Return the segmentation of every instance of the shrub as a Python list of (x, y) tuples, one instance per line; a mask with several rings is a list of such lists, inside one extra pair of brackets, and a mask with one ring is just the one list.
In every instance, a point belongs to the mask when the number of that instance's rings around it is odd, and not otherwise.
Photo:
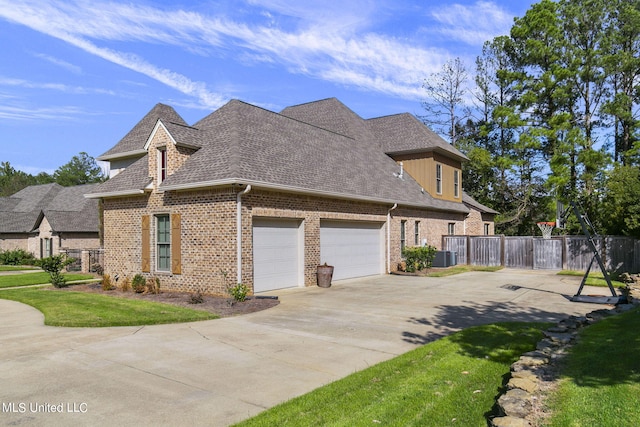
[(155, 294), (159, 294), (160, 292), (160, 282), (159, 278), (155, 277), (150, 277), (146, 279), (146, 291)]
[(109, 291), (115, 289), (115, 287), (112, 282), (111, 279), (111, 277), (107, 274), (106, 273), (103, 277), (102, 282), (102, 290), (105, 291)]
[(228, 288), (229, 293), (233, 297), (235, 301), (241, 302), (245, 301), (248, 293), (249, 293), (249, 289), (245, 284), (239, 283), (236, 285)]
[(437, 249), (432, 246), (423, 246), (421, 247), (405, 247), (402, 252), (402, 255), (406, 263), (406, 272), (413, 272), (431, 268)]
[(37, 260), (36, 264), (42, 268), (45, 272), (49, 273), (51, 284), (55, 287), (60, 288), (66, 286), (66, 280), (62, 274), (62, 270), (68, 265), (74, 262), (75, 258), (67, 258), (65, 254), (61, 254)]
[(120, 286), (120, 290), (123, 292), (128, 292), (132, 290), (131, 281), (129, 278), (130, 277), (125, 277), (122, 282)]
[(15, 249), (17, 250), (0, 251), (0, 265), (36, 265), (37, 261), (33, 254), (22, 249)]
[(140, 274), (136, 274), (133, 278), (131, 284), (131, 286), (134, 292), (138, 293), (142, 293), (145, 291), (146, 287), (146, 278)]

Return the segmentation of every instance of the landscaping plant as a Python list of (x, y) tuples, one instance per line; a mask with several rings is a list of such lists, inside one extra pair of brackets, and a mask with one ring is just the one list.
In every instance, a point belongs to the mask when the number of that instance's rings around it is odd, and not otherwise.
[(115, 287), (112, 282), (111, 279), (110, 275), (106, 274), (103, 276), (102, 283), (102, 290), (105, 291), (109, 291), (115, 289)]
[(145, 291), (146, 287), (146, 278), (140, 274), (136, 274), (133, 278), (131, 284), (132, 290), (137, 293), (142, 293)]
[(434, 259), (437, 251), (435, 247), (431, 246), (423, 246), (421, 247), (405, 247), (402, 251), (402, 256), (406, 263), (406, 272), (415, 272), (431, 268)]
[(231, 296), (233, 297), (235, 301), (240, 302), (241, 302), (245, 301), (247, 296), (249, 292), (249, 289), (245, 284), (239, 283), (236, 285), (231, 287), (230, 286), (228, 290)]
[(0, 251), (0, 265), (36, 265), (36, 260), (33, 254), (26, 251), (22, 249), (15, 249), (17, 250)]
[(37, 265), (41, 267), (44, 271), (48, 273), (50, 277), (51, 283), (54, 287), (60, 288), (66, 286), (66, 280), (61, 271), (68, 265), (74, 262), (75, 258), (69, 258), (63, 254), (43, 258), (37, 261)]

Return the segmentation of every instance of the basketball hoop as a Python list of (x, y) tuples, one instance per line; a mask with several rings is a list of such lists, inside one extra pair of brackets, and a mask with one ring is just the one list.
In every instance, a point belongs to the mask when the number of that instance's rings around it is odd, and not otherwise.
[(552, 222), (538, 222), (537, 225), (541, 231), (544, 239), (550, 239), (551, 237), (552, 231), (555, 225), (555, 222), (551, 221)]

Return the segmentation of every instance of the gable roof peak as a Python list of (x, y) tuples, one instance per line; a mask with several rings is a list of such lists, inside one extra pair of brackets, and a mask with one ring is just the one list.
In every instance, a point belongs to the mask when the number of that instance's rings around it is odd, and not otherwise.
[(170, 106), (161, 103), (157, 103), (119, 142), (108, 151), (97, 157), (97, 160), (110, 160), (122, 157), (129, 157), (133, 155), (140, 155), (144, 154), (144, 148), (147, 141), (154, 129), (159, 119), (166, 123), (174, 123), (180, 125), (189, 126), (182, 117)]

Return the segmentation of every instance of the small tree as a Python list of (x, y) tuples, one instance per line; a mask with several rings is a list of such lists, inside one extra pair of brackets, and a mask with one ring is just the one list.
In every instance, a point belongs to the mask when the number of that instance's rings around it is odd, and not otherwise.
[(75, 258), (69, 258), (63, 254), (58, 255), (52, 256), (38, 260), (37, 265), (41, 267), (46, 272), (49, 274), (52, 285), (57, 288), (66, 287), (66, 280), (61, 271), (68, 265), (74, 262)]

